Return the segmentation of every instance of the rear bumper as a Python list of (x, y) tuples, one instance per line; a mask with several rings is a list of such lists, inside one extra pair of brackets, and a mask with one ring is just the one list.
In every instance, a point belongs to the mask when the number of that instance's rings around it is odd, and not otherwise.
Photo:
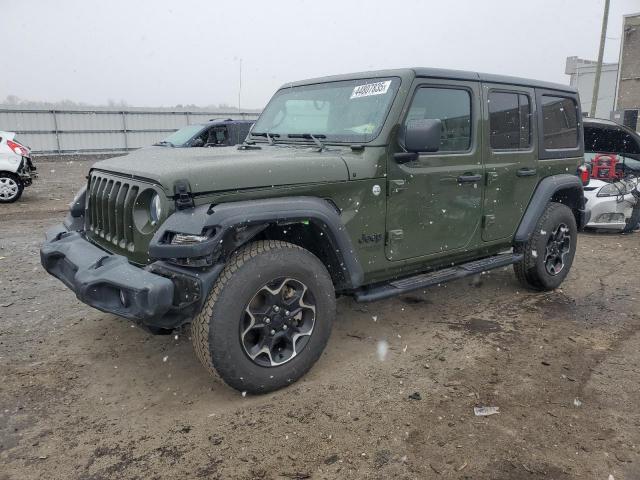
[(46, 271), (60, 280), (75, 293), (79, 300), (99, 310), (134, 320), (146, 320), (163, 317), (172, 307), (174, 292), (174, 284), (170, 279), (150, 272), (130, 264), (124, 256), (110, 254), (87, 241), (80, 232), (70, 231), (62, 224), (51, 228), (46, 234), (46, 238), (40, 250), (41, 262)]

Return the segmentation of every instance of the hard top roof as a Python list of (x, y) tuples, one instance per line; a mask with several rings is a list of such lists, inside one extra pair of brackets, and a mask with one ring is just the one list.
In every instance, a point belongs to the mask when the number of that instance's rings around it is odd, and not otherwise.
[(298, 81), (285, 84), (280, 88), (287, 88), (304, 85), (336, 81), (396, 76), (405, 78), (414, 76), (419, 77), (458, 80), (468, 80), (507, 84), (541, 88), (561, 91), (571, 93), (577, 93), (577, 89), (568, 85), (556, 83), (509, 76), (458, 70), (416, 67), (417, 68), (396, 69), (369, 71), (347, 74), (322, 77)]

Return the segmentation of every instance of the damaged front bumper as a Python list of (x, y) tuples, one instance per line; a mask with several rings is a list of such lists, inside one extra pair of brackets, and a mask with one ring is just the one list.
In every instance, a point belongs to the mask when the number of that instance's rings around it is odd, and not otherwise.
[(24, 186), (30, 186), (34, 179), (38, 177), (36, 170), (38, 169), (34, 166), (30, 157), (22, 157), (20, 164), (16, 172), (20, 178)]
[(186, 322), (199, 311), (211, 286), (222, 269), (222, 265), (215, 265), (206, 271), (182, 268), (159, 261), (142, 268), (131, 264), (126, 257), (109, 253), (90, 242), (78, 231), (69, 230), (63, 223), (48, 230), (40, 251), (42, 264), (46, 271), (60, 280), (75, 293), (80, 301), (99, 310), (130, 319), (149, 327), (168, 329), (175, 328)]

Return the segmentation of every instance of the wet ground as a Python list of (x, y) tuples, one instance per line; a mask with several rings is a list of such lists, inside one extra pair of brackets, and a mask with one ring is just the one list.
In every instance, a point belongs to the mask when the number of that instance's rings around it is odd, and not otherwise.
[[(463, 280), (400, 298), (364, 305), (340, 298), (337, 321), (326, 353), (304, 379), (284, 390), (258, 397), (243, 397), (216, 378), (210, 378), (194, 357), (187, 330), (168, 336), (151, 336), (124, 320), (85, 307), (60, 283), (40, 268), (38, 251), (44, 229), (62, 218), (66, 206), (84, 180), (89, 162), (39, 163), (41, 177), (18, 204), (0, 206), (0, 479), (134, 479), (194, 478), (287, 479), (377, 478), (530, 479), (640, 479), (640, 235), (580, 234), (576, 263), (562, 289), (547, 294), (521, 290), (510, 268), (484, 275), (479, 284)], [(474, 406), (499, 406), (499, 413), (488, 417), (474, 416)], [(390, 346), (383, 361), (378, 354), (380, 341)]]

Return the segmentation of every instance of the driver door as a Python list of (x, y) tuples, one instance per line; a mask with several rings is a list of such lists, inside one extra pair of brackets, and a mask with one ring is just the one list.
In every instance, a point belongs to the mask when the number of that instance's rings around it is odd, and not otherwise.
[(391, 154), (388, 165), (387, 239), (386, 255), (389, 260), (396, 261), (425, 256), (440, 256), (472, 248), (478, 241), (482, 211), (482, 197), (484, 188), (481, 149), (478, 145), (480, 118), (480, 91), (478, 82), (420, 79), (414, 82), (412, 99), (406, 110), (403, 122), (419, 119), (439, 119), (443, 123), (439, 151), (432, 153), (420, 153), (415, 160), (405, 163), (397, 163)]

